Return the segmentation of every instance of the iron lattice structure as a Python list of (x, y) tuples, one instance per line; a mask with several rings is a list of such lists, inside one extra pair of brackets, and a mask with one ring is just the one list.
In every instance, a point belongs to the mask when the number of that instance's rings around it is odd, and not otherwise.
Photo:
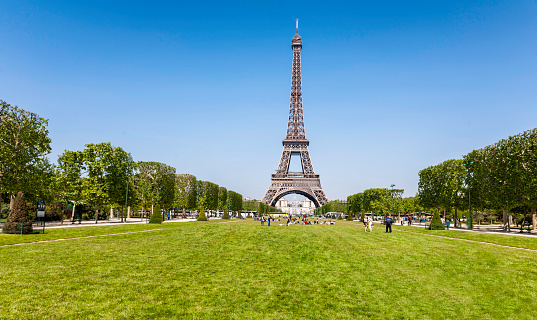
[[(286, 137), (283, 141), (283, 152), (276, 173), (271, 176), (271, 185), (264, 196), (262, 201), (266, 204), (274, 206), (280, 198), (292, 193), (300, 194), (313, 201), (316, 207), (318, 207), (328, 202), (327, 198), (321, 186), (319, 174), (315, 174), (308, 151), (309, 141), (306, 139), (303, 115), (301, 75), (301, 56), (302, 40), (298, 33), (298, 19), (296, 25), (296, 33), (292, 40), (293, 59), (291, 92), (288, 125)], [(293, 173), (289, 171), (289, 166), (292, 155), (299, 155), (301, 159), (302, 172)]]

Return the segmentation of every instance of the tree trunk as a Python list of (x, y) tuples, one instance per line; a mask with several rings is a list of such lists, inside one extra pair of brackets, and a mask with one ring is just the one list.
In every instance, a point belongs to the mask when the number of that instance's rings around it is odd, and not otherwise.
[(535, 207), (531, 207), (531, 217), (533, 224), (533, 231), (537, 230), (537, 216), (535, 214)]
[(110, 214), (109, 219), (113, 219), (114, 217), (114, 210), (112, 206), (110, 208)]
[(95, 216), (95, 222), (97, 225), (98, 221), (99, 205), (99, 202), (97, 202)]
[(71, 221), (73, 224), (75, 220), (76, 207), (76, 203), (74, 203), (73, 206)]
[(503, 209), (503, 216), (502, 220), (503, 224), (503, 230), (505, 231), (509, 231), (509, 217), (508, 210), (504, 208)]
[(60, 217), (61, 215), (60, 219), (61, 217), (60, 221), (61, 219), (61, 225), (63, 225), (64, 215), (64, 211), (63, 207), (59, 210), (61, 210)]
[(10, 197), (10, 213), (13, 210), (15, 198), (16, 196), (15, 194), (11, 194)]
[(454, 227), (457, 228), (458, 224), (457, 222), (458, 216), (457, 208), (455, 208), (454, 213)]
[(131, 216), (131, 208), (129, 205), (127, 208), (127, 218), (130, 218)]
[(183, 215), (183, 219), (186, 218), (186, 208), (184, 205), (182, 209)]

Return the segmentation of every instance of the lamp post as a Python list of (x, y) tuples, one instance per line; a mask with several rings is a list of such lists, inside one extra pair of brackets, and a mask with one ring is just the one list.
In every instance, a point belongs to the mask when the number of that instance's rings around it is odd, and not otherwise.
[(472, 225), (471, 208), (471, 203), (470, 184), (470, 167), (473, 163), (473, 161), (469, 161), (467, 162), (462, 165), (466, 167), (468, 174), (468, 179), (467, 183), (468, 191), (468, 197), (469, 207), (467, 213), (467, 227), (468, 229), (472, 229)]
[(395, 187), (395, 185), (393, 184), (390, 185), (391, 190), (392, 204), (392, 216), (394, 216), (394, 200), (393, 187)]
[[(127, 180), (126, 193), (125, 204), (125, 208), (122, 215), (121, 220), (121, 222), (126, 222), (127, 214), (128, 196), (129, 180), (129, 176), (128, 174), (129, 168), (127, 168)], [(130, 159), (124, 159), (130, 164), (134, 163), (135, 162)]]

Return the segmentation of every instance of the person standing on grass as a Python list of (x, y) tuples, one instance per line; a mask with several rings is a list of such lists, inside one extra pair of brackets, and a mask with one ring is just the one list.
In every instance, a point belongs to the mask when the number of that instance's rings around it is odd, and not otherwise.
[(372, 227), (373, 221), (371, 216), (368, 216), (367, 219), (367, 225), (365, 229), (366, 233), (367, 231), (368, 227), (369, 228), (369, 232), (372, 232)]
[(392, 220), (391, 216), (387, 216), (385, 220), (386, 228), (386, 233), (387, 233), (389, 229), (390, 234), (392, 232), (392, 228), (393, 218)]
[(267, 221), (268, 221), (268, 226), (270, 226), (270, 224), (271, 218), (269, 217)]

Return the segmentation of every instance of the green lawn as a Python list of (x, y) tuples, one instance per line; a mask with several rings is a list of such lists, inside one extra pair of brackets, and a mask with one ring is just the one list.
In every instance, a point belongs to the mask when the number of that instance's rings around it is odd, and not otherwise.
[[(365, 233), (361, 223), (337, 221), (335, 226), (322, 225), (281, 227), (275, 223), (269, 228), (247, 220), (223, 223), (214, 220), (208, 223), (171, 223), (154, 226), (139, 225), (85, 228), (79, 228), (77, 235), (72, 229), (62, 229), (48, 235), (55, 239), (92, 234), (136, 231), (145, 228), (163, 228), (155, 231), (53, 242), (0, 247), (0, 318), (5, 319), (237, 319), (365, 319), (374, 318), (397, 319), (535, 319), (533, 308), (537, 303), (537, 252), (501, 247), (485, 244), (426, 236), (413, 228), (396, 229), (392, 234), (386, 234), (377, 225), (373, 233)], [(0, 243), (13, 243), (26, 237), (45, 237), (46, 235), (2, 235)], [(491, 235), (491, 242), (502, 236)]]

